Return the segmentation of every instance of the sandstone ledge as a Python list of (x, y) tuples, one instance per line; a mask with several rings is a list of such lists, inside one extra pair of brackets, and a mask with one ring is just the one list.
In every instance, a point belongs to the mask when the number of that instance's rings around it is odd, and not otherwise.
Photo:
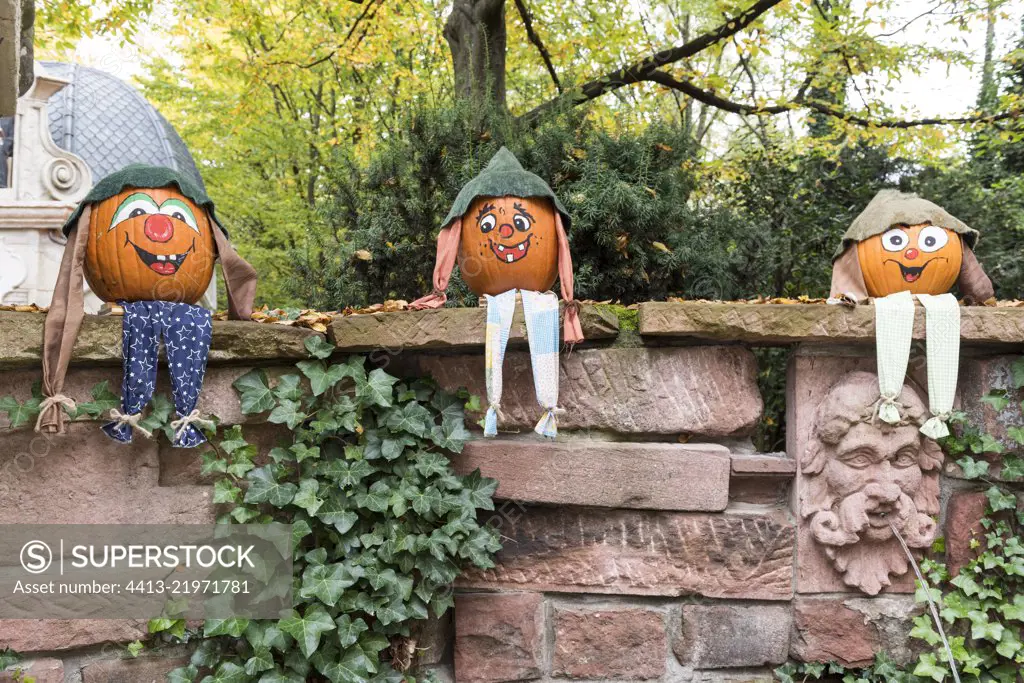
[[(874, 309), (870, 306), (847, 307), (827, 304), (791, 304), (724, 303), (695, 301), (674, 303), (652, 302), (639, 304), (639, 333), (646, 338), (690, 338), (718, 341), (733, 341), (766, 345), (781, 345), (800, 342), (875, 343)], [(1024, 340), (1024, 308), (961, 307), (961, 338), (964, 344), (1021, 344)], [(914, 327), (914, 339), (925, 339), (925, 319), (922, 306), (918, 306)]]
[[(302, 359), (308, 356), (303, 342), (308, 337), (321, 334), (308, 329), (239, 321), (214, 321), (209, 363), (256, 363), (286, 359)], [(45, 314), (1, 311), (0, 316), (0, 369), (40, 366), (41, 360)], [(121, 317), (86, 315), (81, 327), (72, 357), (72, 363), (121, 364)]]
[[(330, 340), (343, 352), (362, 352), (380, 349), (387, 353), (397, 353), (405, 350), (462, 349), (484, 346), (486, 314), (485, 308), (442, 308), (432, 310), (406, 311), (337, 317), (331, 323), (328, 334)], [(616, 338), (619, 330), (618, 318), (609, 308), (595, 305), (582, 305), (580, 319), (585, 339), (589, 341)], [(517, 306), (509, 336), (510, 346), (522, 346), (527, 340), (522, 308)]]

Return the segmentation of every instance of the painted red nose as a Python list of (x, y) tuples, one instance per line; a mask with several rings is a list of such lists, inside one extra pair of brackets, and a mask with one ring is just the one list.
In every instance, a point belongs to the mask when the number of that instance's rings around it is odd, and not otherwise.
[(152, 214), (146, 220), (144, 226), (144, 234), (151, 240), (157, 242), (167, 242), (173, 237), (174, 231), (173, 223), (168, 216), (161, 214)]
[(916, 259), (919, 255), (919, 250), (915, 248), (910, 248), (905, 251), (904, 255), (908, 260), (912, 260)]
[(503, 224), (499, 227), (499, 233), (501, 237), (506, 239), (510, 237), (514, 234), (514, 229), (512, 225), (507, 223)]

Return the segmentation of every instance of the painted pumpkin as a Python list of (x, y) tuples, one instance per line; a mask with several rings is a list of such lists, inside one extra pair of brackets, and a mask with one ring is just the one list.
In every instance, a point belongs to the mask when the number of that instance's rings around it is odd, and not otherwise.
[(542, 197), (526, 198), (506, 196), (502, 197), (477, 197), (463, 216), (459, 254), (460, 271), (465, 282), (474, 293), (496, 295), (516, 288), (542, 292), (551, 288), (556, 278), (558, 266), (558, 245), (555, 223), (555, 207), (549, 199)]
[(914, 294), (942, 294), (948, 292), (958, 279), (963, 259), (963, 247), (960, 235), (952, 230), (927, 223), (908, 226), (896, 224), (885, 231), (857, 243), (858, 257), (868, 294), (873, 297), (882, 297), (901, 291), (908, 291)]
[(216, 255), (212, 224), (208, 212), (172, 186), (161, 188), (128, 188), (92, 205), (85, 259), (85, 277), (94, 293), (106, 302), (153, 300), (173, 301), (194, 304), (203, 296), (211, 281)]

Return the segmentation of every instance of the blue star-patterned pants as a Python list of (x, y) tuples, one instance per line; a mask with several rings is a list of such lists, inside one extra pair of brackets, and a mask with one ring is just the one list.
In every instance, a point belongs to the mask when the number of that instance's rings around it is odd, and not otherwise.
[[(119, 302), (124, 308), (122, 345), (123, 354), (122, 410), (125, 415), (138, 415), (151, 400), (156, 387), (158, 352), (161, 339), (164, 343), (173, 392), (173, 402), (179, 417), (187, 416), (195, 409), (204, 378), (212, 332), (211, 311), (195, 305), (162, 301), (139, 301), (135, 302)], [(186, 424), (174, 440), (173, 446), (191, 448), (205, 442), (205, 437), (193, 424)], [(128, 443), (132, 440), (132, 426), (121, 421), (115, 421), (102, 426), (103, 431), (117, 441)]]

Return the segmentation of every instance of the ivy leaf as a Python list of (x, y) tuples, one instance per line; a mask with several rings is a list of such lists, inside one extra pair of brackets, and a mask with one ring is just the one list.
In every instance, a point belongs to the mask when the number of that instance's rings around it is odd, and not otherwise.
[(1015, 389), (1021, 389), (1024, 385), (1024, 357), (1018, 357), (1012, 362), (1011, 366), (1012, 382)]
[(324, 603), (332, 607), (337, 603), (345, 589), (355, 584), (364, 574), (363, 568), (342, 563), (336, 563), (328, 565), (320, 565), (308, 566), (303, 574), (300, 592), (300, 597), (307, 599), (315, 597)]
[(281, 630), (295, 638), (302, 653), (307, 659), (316, 651), (319, 646), (322, 634), (335, 629), (336, 625), (321, 605), (314, 605), (307, 609), (303, 617), (296, 611), (291, 609), (288, 616), (280, 620), (278, 625)]
[(267, 419), (269, 422), (277, 424), (286, 424), (292, 431), (306, 419), (306, 413), (302, 411), (300, 402), (285, 399), (281, 401), (271, 412)]
[(319, 489), (319, 483), (316, 479), (309, 478), (300, 481), (299, 488), (292, 501), (292, 504), (305, 509), (308, 514), (314, 516), (323, 503), (323, 499), (317, 497), (317, 493)]
[(312, 458), (318, 459), (320, 456), (320, 447), (314, 447), (311, 448), (300, 442), (292, 445), (290, 449), (295, 456), (295, 461), (300, 463), (307, 459)]
[(911, 637), (923, 640), (933, 647), (941, 642), (941, 638), (933, 628), (931, 619), (929, 615), (920, 615), (913, 619), (914, 626), (909, 633)]
[(292, 522), (292, 537), (293, 551), (298, 548), (304, 538), (312, 533), (312, 529), (308, 521), (304, 519), (299, 519)]
[(1022, 644), (1016, 632), (1011, 628), (1006, 628), (1002, 633), (1000, 640), (996, 647), (997, 652), (1004, 657), (1012, 660), (1021, 649)]
[(1002, 639), (1004, 627), (997, 621), (991, 620), (987, 612), (978, 610), (968, 612), (968, 618), (971, 622), (972, 626), (971, 637), (976, 640), (985, 639), (997, 643)]
[(385, 423), (386, 427), (393, 432), (407, 432), (419, 437), (426, 436), (433, 423), (433, 418), (430, 412), (420, 404), (414, 402), (410, 402), (390, 410)]
[(241, 637), (248, 626), (250, 619), (230, 618), (228, 619), (206, 619), (204, 626), (204, 637), (208, 638), (213, 636), (228, 635), (234, 637)]
[(479, 468), (463, 478), (463, 494), (476, 509), (490, 510), (494, 510), (493, 496), (498, 486), (498, 481), (494, 479), (482, 477)]
[(956, 461), (963, 471), (965, 477), (969, 479), (977, 479), (982, 477), (988, 473), (990, 463), (983, 460), (976, 460), (968, 456), (965, 456)]
[(346, 648), (354, 644), (359, 640), (359, 636), (369, 628), (363, 619), (357, 617), (354, 621), (348, 614), (343, 614), (335, 620), (337, 627), (337, 633), (339, 642), (341, 646)]
[(346, 365), (340, 364), (328, 365), (323, 361), (318, 360), (314, 361), (302, 361), (295, 364), (310, 381), (311, 388), (314, 396), (320, 396), (348, 374)]
[(238, 378), (232, 385), (240, 394), (241, 411), (245, 414), (254, 414), (271, 410), (276, 403), (272, 392), (268, 385), (267, 377), (264, 371), (260, 369), (255, 369)]
[(167, 673), (167, 683), (192, 683), (198, 675), (198, 668), (194, 665), (190, 664), (184, 667), (180, 667)]
[(939, 665), (936, 660), (936, 656), (931, 653), (925, 653), (920, 655), (919, 660), (913, 672), (915, 676), (929, 677), (940, 683), (943, 681), (948, 673), (948, 669), (943, 665)]
[(314, 666), (333, 683), (366, 683), (372, 674), (371, 669), (376, 669), (375, 665), (357, 645), (346, 649), (345, 654), (341, 659), (332, 659), (317, 653), (313, 660)]
[(249, 683), (249, 676), (243, 667), (233, 662), (227, 661), (221, 663), (214, 675), (203, 678), (203, 683)]
[(997, 512), (1005, 510), (1015, 510), (1017, 505), (1017, 497), (1011, 493), (1005, 492), (999, 487), (994, 485), (984, 492), (993, 511)]
[(323, 505), (317, 510), (316, 517), (326, 524), (333, 525), (340, 535), (347, 533), (355, 524), (358, 520), (358, 514), (349, 508), (345, 496), (333, 491), (324, 501)]
[(304, 683), (305, 679), (303, 675), (290, 671), (284, 672), (279, 669), (275, 669), (266, 673), (259, 679), (258, 683)]
[(215, 483), (214, 488), (213, 503), (217, 504), (224, 503), (233, 503), (237, 502), (241, 489), (233, 484), (230, 479), (220, 479)]
[(275, 397), (280, 400), (301, 400), (302, 396), (302, 390), (301, 383), (302, 379), (299, 375), (292, 373), (279, 377), (275, 386), (272, 391)]
[(393, 392), (392, 387), (398, 382), (398, 378), (388, 375), (384, 370), (377, 368), (370, 372), (366, 381), (358, 386), (356, 397), (365, 405), (376, 405), (382, 407), (391, 407)]
[(0, 409), (8, 414), (11, 430), (24, 425), (34, 420), (38, 417), (41, 400), (37, 398), (31, 398), (23, 403), (19, 402), (11, 396), (5, 396), (0, 399)]
[(1002, 604), (997, 608), (1006, 619), (1017, 621), (1024, 622), (1024, 594), (1018, 594), (1014, 596), (1013, 603), (1006, 602)]
[(422, 516), (429, 514), (433, 510), (439, 513), (440, 507), (443, 499), (437, 489), (431, 486), (426, 489), (417, 491), (413, 496), (410, 501), (413, 508), (416, 513)]
[(93, 399), (92, 401), (78, 404), (73, 417), (77, 418), (84, 415), (95, 419), (108, 412), (112, 409), (120, 407), (120, 398), (110, 390), (108, 381), (104, 380), (95, 385), (90, 392)]
[(1009, 404), (1009, 399), (1007, 398), (1005, 390), (993, 390), (980, 399), (982, 402), (991, 406), (996, 413), (1002, 412)]
[(440, 476), (446, 474), (449, 468), (449, 462), (447, 458), (440, 454), (428, 451), (418, 451), (413, 459), (413, 468), (425, 478), (429, 479), (436, 476)]
[(254, 649), (253, 655), (246, 661), (244, 669), (246, 674), (250, 676), (254, 676), (262, 672), (274, 669), (274, 662), (272, 654), (268, 648), (262, 646)]
[(326, 341), (321, 335), (314, 335), (304, 340), (304, 345), (310, 356), (317, 359), (327, 359), (334, 351), (336, 346)]
[(250, 471), (246, 476), (251, 483), (244, 497), (244, 503), (262, 503), (267, 502), (276, 507), (283, 507), (292, 501), (298, 489), (297, 485), (290, 483), (281, 484), (277, 482), (268, 465)]
[(367, 493), (360, 493), (355, 496), (356, 503), (361, 507), (368, 509), (373, 512), (382, 513), (387, 510), (390, 496), (390, 489), (386, 483), (382, 481), (377, 481), (372, 485)]

